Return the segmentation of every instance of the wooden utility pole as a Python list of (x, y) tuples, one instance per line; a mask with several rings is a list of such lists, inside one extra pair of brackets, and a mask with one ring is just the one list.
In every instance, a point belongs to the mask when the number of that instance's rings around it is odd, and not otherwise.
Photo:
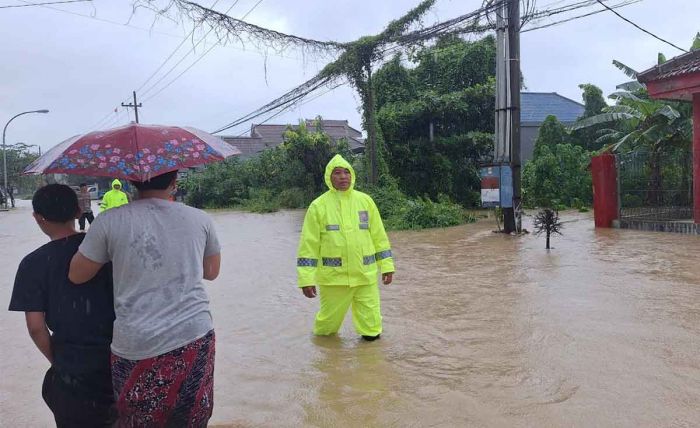
[(507, 5), (507, 44), (506, 53), (508, 60), (507, 65), (508, 69), (507, 100), (508, 121), (506, 125), (509, 138), (508, 144), (510, 149), (509, 158), (512, 175), (512, 206), (503, 209), (504, 217), (504, 229), (505, 233), (520, 232), (521, 228), (521, 178), (520, 143), (520, 93), (521, 83), (520, 60), (520, 0), (510, 0)]
[(129, 108), (134, 108), (135, 115), (135, 119), (136, 123), (139, 123), (138, 112), (138, 108), (142, 107), (142, 104), (140, 103), (137, 104), (136, 94), (134, 90), (133, 93), (133, 104), (126, 104), (122, 102), (121, 106)]

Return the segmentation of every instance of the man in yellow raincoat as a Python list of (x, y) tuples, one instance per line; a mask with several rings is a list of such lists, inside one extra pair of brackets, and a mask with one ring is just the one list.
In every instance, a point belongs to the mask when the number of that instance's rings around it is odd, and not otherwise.
[(104, 211), (124, 205), (128, 203), (128, 198), (125, 192), (121, 190), (122, 186), (120, 181), (116, 178), (112, 183), (112, 190), (105, 193), (100, 204), (102, 211)]
[(370, 196), (354, 189), (355, 175), (353, 168), (342, 156), (336, 155), (326, 167), (325, 180), (329, 190), (312, 202), (305, 217), (298, 252), (297, 264), (298, 284), (307, 298), (316, 298), (316, 285), (320, 292), (320, 309), (316, 316), (313, 332), (317, 335), (331, 335), (338, 331), (350, 305), (356, 331), (366, 340), (372, 341), (378, 338), (382, 331), (382, 319), (380, 311), (380, 297), (377, 277), (380, 271), (384, 285), (390, 284), (393, 278), (394, 266), (391, 248), (378, 209)]

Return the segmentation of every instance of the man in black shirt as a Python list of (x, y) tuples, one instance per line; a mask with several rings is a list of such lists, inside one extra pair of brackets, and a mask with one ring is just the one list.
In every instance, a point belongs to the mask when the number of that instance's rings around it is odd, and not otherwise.
[(32, 200), (34, 218), (42, 231), (52, 240), (28, 255), (20, 263), (16, 277), (9, 310), (25, 312), (28, 332), (37, 347), (52, 365), (44, 377), (42, 396), (53, 413), (58, 427), (109, 427), (116, 420), (110, 370), (110, 348), (114, 318), (111, 265), (107, 265), (88, 283), (78, 286), (67, 280), (70, 261), (84, 238), (84, 234), (76, 232), (74, 223), (80, 212), (76, 194), (69, 186), (52, 184), (38, 190)]

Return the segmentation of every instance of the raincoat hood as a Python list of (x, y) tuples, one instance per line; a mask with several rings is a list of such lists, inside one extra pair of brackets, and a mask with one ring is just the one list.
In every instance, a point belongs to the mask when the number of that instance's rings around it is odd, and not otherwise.
[(324, 176), (327, 187), (332, 191), (337, 192), (337, 189), (334, 188), (331, 179), (331, 174), (335, 168), (344, 168), (350, 171), (351, 179), (350, 185), (347, 191), (348, 192), (354, 189), (356, 178), (355, 172), (353, 168), (350, 163), (341, 156), (342, 155), (337, 154), (330, 160), (326, 167)]
[(121, 180), (115, 179), (111, 184), (113, 190), (117, 185), (120, 186), (123, 190), (123, 187), (120, 181)]

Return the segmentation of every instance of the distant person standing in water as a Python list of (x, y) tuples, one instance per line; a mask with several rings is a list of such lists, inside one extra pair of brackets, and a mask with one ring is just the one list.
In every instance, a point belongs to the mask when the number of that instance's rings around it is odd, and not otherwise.
[(221, 262), (220, 247), (212, 220), (205, 212), (179, 203), (170, 202), (169, 197), (176, 187), (177, 170), (151, 178), (145, 182), (131, 182), (140, 192), (137, 200), (118, 209), (110, 210), (97, 217), (72, 261), (69, 277), (76, 285), (90, 280), (106, 262), (113, 262), (115, 312), (116, 316), (112, 346), (112, 374), (120, 427), (205, 427), (212, 413), (213, 401), (215, 339), (209, 301), (203, 280), (217, 279)]
[(128, 204), (129, 202), (127, 194), (122, 190), (122, 184), (118, 179), (114, 179), (112, 183), (112, 189), (104, 194), (100, 206), (103, 212), (113, 208)]
[(393, 281), (394, 266), (391, 248), (379, 211), (370, 196), (354, 189), (355, 175), (353, 168), (342, 156), (337, 155), (326, 165), (325, 180), (329, 190), (312, 202), (305, 216), (299, 245), (297, 263), (298, 285), (307, 298), (316, 298), (318, 284), (320, 293), (320, 309), (316, 316), (313, 331), (315, 335), (329, 335), (338, 333), (348, 308), (352, 306), (352, 315), (356, 331), (367, 341), (377, 340), (382, 332), (382, 319), (380, 309), (380, 296), (377, 277), (381, 272), (383, 284), (388, 285)]
[(91, 202), (91, 196), (88, 190), (87, 184), (81, 183), (79, 187), (78, 199), (80, 208), (81, 210), (81, 214), (78, 220), (80, 229), (81, 232), (85, 230), (85, 223), (86, 219), (90, 225), (94, 220), (94, 216), (92, 211)]
[(8, 196), (11, 202), (11, 207), (14, 208), (15, 208), (15, 201), (14, 194), (15, 190), (13, 186), (11, 184), (9, 187), (8, 185), (7, 192)]
[(33, 216), (38, 226), (52, 240), (24, 258), (20, 264), (15, 279), (9, 310), (25, 312), (28, 333), (39, 350), (52, 365), (43, 379), (42, 396), (53, 413), (57, 427), (111, 427), (116, 418), (110, 368), (110, 345), (114, 318), (111, 265), (102, 266), (84, 287), (77, 287), (68, 280), (69, 263), (86, 235), (75, 231), (75, 219), (81, 214), (76, 194), (70, 187), (59, 184), (50, 184), (38, 190), (32, 198)]

